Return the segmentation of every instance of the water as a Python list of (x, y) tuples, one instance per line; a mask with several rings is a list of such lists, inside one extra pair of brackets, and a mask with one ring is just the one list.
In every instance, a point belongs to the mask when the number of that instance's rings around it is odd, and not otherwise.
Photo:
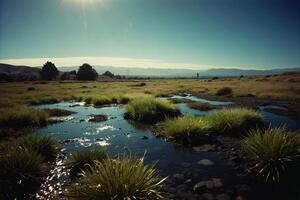
[(175, 95), (170, 98), (180, 99), (184, 99), (193, 101), (198, 102), (205, 103), (217, 106), (224, 106), (233, 104), (233, 102), (217, 101), (213, 101), (201, 98), (188, 94), (185, 96)]
[[(133, 123), (128, 121), (123, 118), (124, 108), (119, 106), (99, 108), (81, 106), (75, 107), (69, 107), (74, 103), (66, 102), (56, 104), (36, 106), (39, 108), (55, 108), (64, 109), (77, 112), (62, 123), (51, 124), (46, 127), (37, 130), (38, 134), (50, 135), (61, 142), (65, 141), (64, 146), (65, 151), (68, 155), (73, 152), (87, 148), (91, 148), (99, 146), (105, 146), (109, 154), (114, 155), (125, 151), (141, 156), (146, 152), (145, 163), (151, 163), (158, 160), (157, 167), (164, 174), (169, 175), (183, 169), (182, 166), (187, 163), (192, 167), (200, 166), (196, 163), (202, 159), (209, 159), (216, 163), (213, 167), (204, 167), (203, 170), (207, 176), (214, 174), (214, 176), (224, 176), (224, 170), (230, 174), (234, 173), (229, 167), (225, 166), (225, 162), (221, 158), (219, 154), (215, 152), (195, 152), (190, 149), (177, 146), (172, 143), (168, 142), (161, 138), (157, 138), (147, 127), (142, 126), (138, 126)], [(88, 122), (88, 120), (92, 114), (102, 114), (110, 116), (108, 120), (100, 123)], [(204, 115), (204, 112), (193, 110), (194, 114), (197, 112)]]
[[(239, 171), (229, 165), (222, 155), (216, 151), (204, 152), (194, 152), (190, 148), (179, 146), (171, 142), (167, 142), (162, 138), (157, 138), (149, 128), (149, 127), (128, 121), (123, 118), (124, 110), (122, 106), (113, 106), (100, 108), (88, 107), (81, 104), (79, 106), (71, 107), (77, 103), (67, 102), (36, 106), (38, 108), (55, 108), (68, 110), (76, 112), (76, 113), (62, 119), (66, 120), (61, 123), (51, 124), (46, 127), (38, 129), (37, 133), (43, 135), (49, 135), (55, 138), (62, 143), (62, 151), (68, 155), (76, 151), (88, 148), (103, 146), (107, 149), (108, 154), (115, 155), (125, 152), (129, 152), (138, 156), (143, 156), (145, 153), (145, 163), (149, 164), (157, 161), (156, 168), (161, 175), (169, 177), (176, 173), (191, 174), (192, 184), (194, 184), (201, 180), (207, 180), (213, 178), (221, 178), (222, 182), (228, 188), (234, 188), (235, 185), (246, 181), (239, 175)], [(278, 126), (285, 125), (288, 130), (296, 130), (300, 129), (300, 124), (289, 117), (271, 113), (266, 110), (266, 107), (260, 107), (259, 111), (262, 115), (264, 120), (272, 126)], [(215, 111), (201, 111), (189, 108), (184, 102), (176, 105), (184, 115), (191, 114), (198, 116), (202, 116)], [(182, 97), (178, 96), (172, 98), (185, 98), (214, 105), (220, 105), (224, 106), (232, 104), (232, 102), (211, 101), (191, 96)], [(102, 114), (109, 116), (108, 121), (98, 122), (88, 122), (92, 115), (97, 115)], [(203, 166), (196, 163), (203, 159), (208, 159), (215, 163), (211, 166)], [(62, 182), (67, 176), (54, 174), (53, 176), (58, 177), (54, 182)], [(64, 171), (57, 167), (58, 171)], [(272, 106), (273, 109), (278, 107)]]

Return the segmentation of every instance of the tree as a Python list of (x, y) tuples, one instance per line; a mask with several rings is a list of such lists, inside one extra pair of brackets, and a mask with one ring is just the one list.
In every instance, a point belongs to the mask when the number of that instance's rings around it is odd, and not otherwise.
[(80, 66), (78, 71), (76, 77), (78, 80), (96, 80), (98, 78), (98, 74), (95, 69), (93, 69), (91, 65), (87, 64), (82, 64), (84, 65)]
[(114, 77), (114, 74), (109, 71), (107, 71), (101, 75), (106, 76), (112, 78)]
[(47, 61), (44, 65), (40, 73), (40, 75), (41, 75), (43, 79), (50, 80), (52, 80), (56, 78), (59, 72), (58, 71), (55, 65), (51, 62)]

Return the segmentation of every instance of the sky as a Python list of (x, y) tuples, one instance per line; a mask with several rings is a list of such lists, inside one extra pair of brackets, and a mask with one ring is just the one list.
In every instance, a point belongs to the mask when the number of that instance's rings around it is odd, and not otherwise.
[(0, 0), (0, 62), (20, 65), (41, 66), (48, 60), (52, 61), (59, 66), (78, 66), (85, 62), (95, 65), (126, 67), (181, 68), (198, 69), (231, 67), (246, 69), (262, 69), (300, 67), (300, 2), (289, 0)]

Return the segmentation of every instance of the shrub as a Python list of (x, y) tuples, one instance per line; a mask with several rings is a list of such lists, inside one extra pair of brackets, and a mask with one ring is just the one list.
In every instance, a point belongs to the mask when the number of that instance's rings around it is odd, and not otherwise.
[(224, 87), (219, 89), (218, 89), (216, 93), (216, 95), (221, 96), (229, 95), (232, 94), (232, 88), (228, 87)]
[(120, 199), (125, 199), (132, 200), (136, 199), (143, 200), (159, 200), (164, 198), (160, 195), (160, 190), (165, 179), (158, 176), (154, 168), (154, 165), (149, 166), (143, 164), (143, 159), (139, 159), (123, 156), (116, 159), (109, 158), (104, 160), (101, 162), (97, 161), (94, 167), (90, 168), (90, 170), (84, 173), (83, 177), (79, 180), (79, 184), (70, 188), (68, 195), (72, 197), (86, 199), (99, 199), (103, 200)]
[(57, 152), (57, 143), (55, 140), (48, 136), (31, 135), (23, 139), (23, 140), (20, 145), (35, 152), (42, 156), (43, 158), (47, 160), (52, 159), (56, 156)]
[(43, 78), (47, 80), (52, 80), (56, 78), (59, 72), (58, 71), (56, 67), (53, 63), (48, 61), (48, 62), (45, 63), (40, 73), (42, 77)]
[(125, 118), (129, 119), (133, 119), (139, 121), (145, 122), (152, 123), (163, 120), (167, 117), (172, 117), (177, 116), (181, 113), (180, 112), (175, 105), (166, 100), (158, 99), (150, 97), (140, 97), (142, 98), (137, 98), (131, 101), (126, 107)]
[(102, 148), (97, 148), (93, 150), (85, 150), (77, 152), (71, 155), (66, 164), (67, 167), (70, 168), (70, 174), (74, 176), (83, 171), (89, 169), (90, 166), (94, 166), (96, 160), (98, 161), (102, 161), (102, 160), (107, 158), (107, 156), (106, 151)]
[(46, 125), (47, 123), (48, 114), (45, 111), (41, 110), (34, 109), (26, 106), (12, 106), (14, 107), (6, 108), (0, 108), (1, 115), (0, 116), (0, 126), (3, 127), (13, 127), (17, 128), (30, 127), (34, 127)]
[(251, 132), (247, 137), (242, 140), (242, 148), (249, 157), (251, 161), (251, 166), (250, 170), (263, 179), (267, 182), (279, 182), (284, 176), (292, 167), (296, 165), (299, 167), (300, 163), (300, 140), (299, 136), (288, 132), (283, 128), (269, 128), (266, 130), (256, 130)]
[(43, 171), (41, 166), (42, 160), (41, 156), (37, 153), (28, 149), (16, 148), (0, 156), (0, 199), (16, 199), (14, 198), (22, 199), (24, 198), (24, 194), (29, 193), (35, 191), (41, 182), (40, 179), (43, 175)]
[(98, 74), (95, 69), (93, 69), (91, 65), (87, 64), (82, 64), (84, 65), (80, 66), (78, 71), (76, 75), (76, 78), (79, 80), (96, 80), (98, 78)]

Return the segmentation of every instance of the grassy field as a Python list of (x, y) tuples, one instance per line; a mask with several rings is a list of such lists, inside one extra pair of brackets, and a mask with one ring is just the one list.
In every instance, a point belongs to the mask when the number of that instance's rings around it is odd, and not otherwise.
[[(131, 81), (132, 80), (123, 81), (103, 82), (99, 81), (95, 82), (72, 82), (68, 81), (62, 82), (39, 82), (1, 83), (0, 94), (0, 105), (5, 105), (13, 103), (25, 103), (33, 104), (55, 102), (59, 100), (68, 99), (104, 98), (117, 98), (126, 95), (130, 96), (143, 95), (161, 96), (172, 93), (181, 92), (189, 92), (199, 96), (204, 96), (212, 98), (238, 98), (274, 100), (280, 100), (287, 101), (295, 105), (300, 99), (300, 86), (298, 78), (299, 74), (290, 74), (286, 75), (281, 75), (266, 77), (259, 77), (239, 78), (210, 80), (180, 79)], [(218, 96), (218, 91), (225, 87), (232, 88), (232, 93), (222, 96)]]

